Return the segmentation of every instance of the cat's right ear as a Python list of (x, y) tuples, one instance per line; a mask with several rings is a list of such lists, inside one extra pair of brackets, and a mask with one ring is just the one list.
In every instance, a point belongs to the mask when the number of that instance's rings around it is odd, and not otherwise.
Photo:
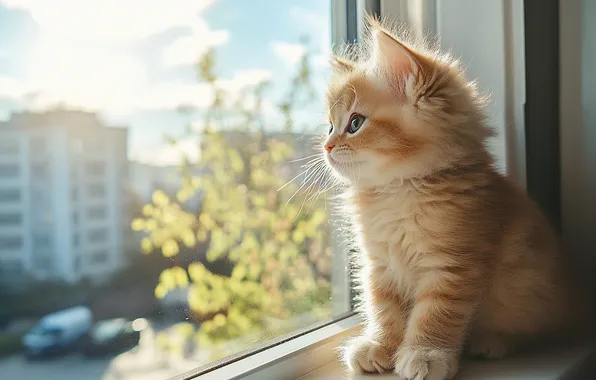
[(349, 60), (336, 55), (332, 53), (330, 60), (331, 67), (334, 73), (343, 74), (353, 71), (355, 67), (355, 63)]

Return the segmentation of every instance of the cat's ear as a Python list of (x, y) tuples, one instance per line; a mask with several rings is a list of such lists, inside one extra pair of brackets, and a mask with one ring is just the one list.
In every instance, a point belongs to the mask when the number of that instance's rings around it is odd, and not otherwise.
[(371, 25), (372, 53), (371, 57), (375, 66), (383, 73), (389, 74), (389, 77), (399, 77), (406, 76), (410, 74), (416, 74), (420, 67), (413, 52), (406, 46), (383, 29), (377, 24)]
[(333, 72), (342, 74), (345, 73), (353, 71), (355, 67), (355, 63), (347, 59), (341, 57), (334, 54), (331, 54), (330, 61), (331, 67), (333, 71)]

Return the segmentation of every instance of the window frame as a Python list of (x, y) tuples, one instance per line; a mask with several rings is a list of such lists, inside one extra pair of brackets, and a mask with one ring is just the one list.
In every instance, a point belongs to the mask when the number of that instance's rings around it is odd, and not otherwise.
[[(538, 139), (526, 130), (534, 114), (526, 115), (526, 75), (536, 61), (537, 56), (527, 57), (526, 43), (534, 43), (526, 37), (527, 19), (523, 2), (512, 2), (508, 0), (491, 0), (492, 10), (498, 12), (497, 16), (489, 11), (482, 10), (482, 15), (474, 20), (484, 32), (496, 33), (498, 45), (502, 50), (502, 61), (477, 63), (475, 72), (489, 78), (487, 88), (497, 87), (496, 108), (490, 109), (499, 115), (498, 120), (491, 120), (499, 133), (495, 154), (502, 164), (503, 171), (521, 187), (525, 189), (529, 187), (536, 189), (535, 178), (526, 173), (541, 162), (534, 154), (528, 163), (526, 159), (527, 148), (535, 152)], [(354, 313), (348, 313), (341, 318), (318, 325), (299, 333), (262, 345), (259, 349), (222, 360), (199, 370), (177, 376), (175, 380), (200, 379), (266, 379), (299, 378), (337, 361), (337, 349), (347, 337), (355, 334), (361, 329), (361, 319)], [(333, 9), (332, 40), (335, 47), (347, 42), (357, 41), (365, 11), (383, 15), (390, 15), (388, 19), (413, 24), (415, 33), (440, 33), (444, 17), (466, 14), (473, 0), (455, 2), (444, 0), (331, 0)], [(537, 370), (557, 377), (565, 371), (564, 378), (578, 370), (595, 351), (588, 346), (562, 360), (559, 367), (540, 366)], [(451, 41), (446, 41), (446, 45), (461, 45), (479, 55), (492, 53), (482, 37), (475, 39), (466, 38), (469, 31), (453, 36)], [(561, 107), (570, 103), (561, 99)], [(568, 15), (562, 14), (561, 19), (563, 23)], [(537, 83), (534, 75), (530, 83)], [(489, 368), (482, 373), (493, 373)], [(555, 120), (553, 128), (559, 128)], [(531, 361), (527, 361), (528, 366), (534, 365)], [(560, 96), (565, 94), (563, 86)], [(546, 155), (552, 158), (552, 152)], [(470, 62), (463, 63), (472, 66)]]

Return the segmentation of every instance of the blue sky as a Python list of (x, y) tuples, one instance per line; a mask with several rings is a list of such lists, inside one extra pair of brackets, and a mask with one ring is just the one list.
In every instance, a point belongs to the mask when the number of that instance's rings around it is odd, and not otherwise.
[[(0, 118), (6, 118), (11, 109), (31, 108), (41, 110), (59, 102), (90, 110), (96, 110), (109, 121), (129, 126), (129, 155), (134, 159), (161, 164), (176, 162), (179, 152), (164, 146), (162, 138), (165, 133), (181, 133), (186, 122), (172, 112), (176, 105), (182, 102), (190, 102), (200, 107), (208, 103), (210, 94), (195, 79), (192, 62), (196, 56), (211, 46), (217, 49), (217, 73), (230, 91), (235, 91), (243, 84), (250, 84), (269, 77), (276, 85), (269, 93), (269, 106), (273, 109), (281, 94), (302, 52), (299, 42), (300, 35), (310, 36), (317, 88), (322, 90), (327, 72), (326, 60), (330, 42), (330, 6), (327, 0), (171, 0), (152, 3), (140, 0), (51, 0), (0, 0)], [(303, 111), (305, 123), (321, 124), (322, 105)]]

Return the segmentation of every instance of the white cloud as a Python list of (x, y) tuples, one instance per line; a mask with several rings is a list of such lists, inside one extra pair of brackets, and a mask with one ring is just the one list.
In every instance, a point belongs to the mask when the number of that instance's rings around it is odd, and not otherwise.
[(92, 109), (98, 109), (119, 111), (127, 108), (137, 98), (147, 81), (145, 69), (140, 61), (123, 53), (117, 53), (110, 49), (96, 46), (87, 46), (79, 45), (75, 47), (68, 43), (48, 36), (42, 36), (39, 43), (32, 53), (27, 70), (28, 74), (27, 87), (41, 94), (36, 101), (38, 107), (43, 107), (47, 103), (63, 102), (73, 106)]
[(200, 12), (213, 2), (213, 0), (177, 0), (163, 1), (129, 0), (125, 1), (117, 0), (86, 1), (78, 0), (0, 0), (9, 7), (27, 10), (45, 33), (50, 33), (69, 40), (87, 41), (92, 40), (115, 42), (132, 42), (177, 26), (192, 25)]
[(199, 13), (215, 0), (180, 0), (148, 2), (141, 0), (122, 1), (116, 0), (87, 1), (73, 0), (0, 0), (0, 4), (15, 8), (27, 10), (40, 27), (40, 37), (36, 44), (30, 47), (31, 55), (25, 67), (27, 80), (22, 83), (13, 78), (4, 78), (0, 83), (0, 95), (19, 103), (27, 93), (39, 94), (27, 100), (27, 107), (39, 110), (61, 103), (84, 109), (106, 111), (115, 114), (129, 113), (139, 109), (170, 109), (182, 104), (203, 107), (211, 102), (212, 94), (202, 86), (192, 82), (157, 83), (147, 76), (145, 63), (131, 53), (128, 46), (146, 37), (177, 27), (183, 27), (191, 31), (191, 35), (179, 38), (163, 52), (167, 64), (181, 64), (195, 58), (209, 46), (225, 43), (229, 37), (227, 31), (211, 31)]
[(256, 85), (271, 78), (271, 74), (270, 71), (261, 69), (248, 69), (246, 70), (238, 71), (234, 73), (233, 77), (229, 79), (222, 79), (218, 80), (217, 84), (222, 87), (226, 90), (230, 92), (236, 92), (242, 89), (247, 87)]
[(0, 100), (6, 99), (9, 100), (16, 100), (26, 95), (28, 91), (26, 89), (23, 84), (14, 78), (5, 76), (0, 76)]
[(331, 50), (331, 39), (330, 20), (328, 20), (320, 14), (312, 10), (298, 6), (295, 6), (290, 9), (290, 15), (297, 27), (301, 28), (303, 33), (310, 37), (310, 43), (313, 44), (316, 50), (312, 57), (312, 63), (315, 69), (327, 70), (329, 66), (328, 60)]
[(204, 84), (187, 83), (183, 82), (167, 82), (155, 84), (146, 90), (135, 103), (134, 107), (138, 109), (153, 110), (159, 109), (166, 110), (172, 110), (181, 105), (202, 108), (206, 107), (213, 102), (213, 93), (209, 86)]
[(286, 63), (290, 65), (295, 65), (302, 59), (306, 52), (306, 48), (301, 44), (296, 44), (279, 41), (271, 41), (271, 47), (276, 55), (280, 58)]
[(189, 34), (178, 38), (164, 50), (162, 55), (163, 63), (167, 66), (172, 66), (192, 64), (204, 53), (210, 48), (216, 46), (226, 43), (229, 39), (229, 32), (225, 30), (219, 30), (215, 31), (210, 29), (208, 25), (202, 20), (198, 18), (193, 24)]
[(192, 161), (198, 160), (200, 152), (198, 138), (187, 138), (181, 140), (175, 145), (161, 145), (140, 150), (133, 152), (132, 157), (133, 160), (144, 163), (150, 163), (162, 166), (171, 165), (179, 165), (183, 157), (187, 157)]

